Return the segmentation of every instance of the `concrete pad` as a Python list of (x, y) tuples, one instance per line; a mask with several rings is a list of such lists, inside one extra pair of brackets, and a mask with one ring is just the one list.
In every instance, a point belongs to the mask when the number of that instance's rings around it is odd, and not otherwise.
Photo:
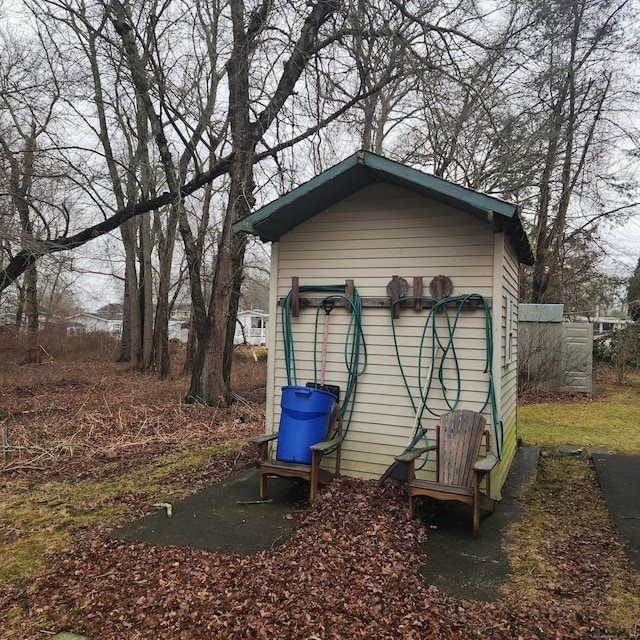
[(534, 480), (540, 454), (537, 447), (521, 447), (517, 453), (502, 491), (502, 499), (497, 505), (494, 513), (482, 517), (478, 539), (473, 539), (471, 507), (453, 502), (445, 503), (429, 503), (424, 522), (435, 528), (430, 529), (427, 540), (421, 547), (427, 559), (421, 571), (428, 583), (435, 586), (441, 591), (460, 599), (493, 602), (501, 598), (501, 586), (506, 582), (510, 567), (503, 545), (507, 528), (522, 518), (523, 511), (521, 504)]
[[(216, 484), (172, 505), (173, 516), (168, 518), (165, 509), (113, 531), (111, 536), (125, 540), (146, 542), (163, 546), (172, 545), (212, 550), (227, 553), (250, 554), (275, 547), (292, 535), (297, 523), (296, 512), (308, 507), (308, 483), (275, 478), (269, 480), (269, 497), (274, 501), (260, 504), (245, 504), (258, 500), (258, 471), (252, 468), (224, 482)], [(421, 570), (427, 581), (446, 593), (463, 599), (489, 601), (498, 599), (509, 570), (509, 563), (502, 546), (507, 527), (522, 516), (521, 502), (533, 480), (539, 457), (539, 449), (526, 447), (519, 450), (503, 489), (503, 498), (497, 506), (495, 513), (483, 519), (478, 539), (472, 537), (471, 509), (454, 503), (440, 504), (435, 512), (430, 512), (427, 521), (437, 527), (431, 530), (422, 548), (427, 559)]]
[(249, 555), (260, 551), (274, 548), (290, 537), (295, 529), (297, 521), (296, 514), (307, 506), (309, 493), (308, 484), (279, 478), (268, 479), (268, 501), (259, 501), (259, 474), (256, 468), (245, 471), (225, 481), (214, 484), (172, 505), (172, 516), (168, 517), (165, 507), (153, 514), (114, 530), (110, 535), (123, 540), (145, 542), (161, 546), (178, 546)]
[(640, 456), (627, 456), (594, 452), (592, 458), (604, 497), (613, 522), (625, 541), (631, 565), (636, 569), (640, 571)]

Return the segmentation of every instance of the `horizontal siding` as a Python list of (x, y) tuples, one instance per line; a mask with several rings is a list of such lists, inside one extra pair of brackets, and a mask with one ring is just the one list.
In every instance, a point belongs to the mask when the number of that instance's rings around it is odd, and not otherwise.
[[(517, 339), (518, 335), (517, 320), (517, 303), (519, 299), (519, 264), (516, 254), (509, 243), (505, 242), (503, 255), (502, 274), (501, 314), (500, 321), (500, 340), (496, 347), (499, 351), (499, 359), (500, 371), (496, 378), (497, 382), (500, 386), (500, 397), (498, 417), (502, 424), (500, 428), (502, 433), (502, 459), (492, 474), (492, 491), (495, 497), (499, 497), (499, 491), (505, 480), (517, 449)], [(511, 298), (515, 306), (513, 357), (512, 362), (506, 363), (506, 306), (507, 297)], [(492, 441), (496, 441), (496, 437), (492, 430)]]
[[(386, 287), (394, 274), (406, 278), (410, 285), (415, 276), (422, 276), (426, 295), (431, 278), (443, 274), (453, 279), (454, 295), (477, 293), (490, 298), (493, 291), (494, 252), (492, 227), (468, 214), (389, 185), (372, 185), (297, 227), (280, 239), (277, 250), (277, 274), (272, 274), (272, 299), (282, 300), (291, 288), (292, 277), (298, 277), (301, 286), (340, 284), (352, 278), (361, 297), (386, 297)], [(368, 478), (378, 478), (411, 439), (416, 418), (397, 363), (389, 309), (364, 308), (361, 319), (368, 352), (367, 371), (360, 377), (353, 416), (343, 448), (341, 468), (345, 474)], [(444, 368), (444, 380), (451, 403), (460, 388), (460, 408), (480, 409), (487, 399), (488, 377), (485, 371), (485, 323), (483, 310), (466, 308), (461, 312), (456, 331), (456, 349), (460, 370), (460, 384), (452, 358), (448, 359)], [(297, 384), (314, 380), (314, 350), (318, 370), (321, 363), (324, 312), (320, 312), (316, 323), (316, 309), (302, 308), (299, 317), (292, 320), (297, 367)], [(417, 398), (422, 382), (417, 380), (419, 347), (428, 310), (402, 309), (396, 327), (400, 354), (411, 389)], [(344, 341), (349, 315), (340, 304), (330, 313), (325, 382), (345, 387)], [(268, 421), (273, 425), (279, 424), (281, 387), (287, 384), (279, 307), (270, 320), (278, 324), (268, 353), (274, 365), (268, 396), (272, 398)], [(429, 399), (430, 409), (438, 415), (449, 409), (436, 373)], [(423, 423), (429, 430), (430, 441), (434, 439), (436, 418), (425, 411)], [(427, 375), (430, 365), (430, 344), (426, 341), (422, 373)], [(322, 297), (322, 293), (309, 293), (310, 297)], [(439, 320), (439, 329), (444, 330), (444, 320)], [(425, 474), (432, 470), (432, 462), (427, 465)], [(316, 327), (319, 336), (314, 345)]]

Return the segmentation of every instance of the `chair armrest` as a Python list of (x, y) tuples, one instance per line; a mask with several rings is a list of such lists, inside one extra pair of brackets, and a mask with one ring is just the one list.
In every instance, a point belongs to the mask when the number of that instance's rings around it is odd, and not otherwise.
[(268, 434), (250, 439), (250, 443), (254, 444), (259, 445), (270, 442), (278, 438), (278, 432), (274, 433)]
[(341, 444), (344, 439), (344, 435), (340, 435), (330, 440), (317, 443), (310, 446), (311, 451), (323, 452), (323, 453)]
[(430, 447), (414, 448), (415, 449), (405, 450), (401, 455), (395, 456), (395, 460), (399, 462), (409, 462), (416, 459), (428, 451), (434, 450), (436, 449), (435, 445)]
[(473, 470), (483, 472), (485, 473), (491, 471), (498, 461), (498, 459), (494, 453), (488, 452), (485, 458), (478, 460), (472, 467)]

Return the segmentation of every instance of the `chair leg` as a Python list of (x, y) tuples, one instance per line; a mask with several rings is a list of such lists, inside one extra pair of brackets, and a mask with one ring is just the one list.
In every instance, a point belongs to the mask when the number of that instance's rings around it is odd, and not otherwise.
[(476, 476), (473, 483), (473, 534), (474, 538), (478, 538), (480, 521), (479, 514), (480, 509), (479, 502), (480, 502), (479, 493), (478, 479)]
[(312, 459), (310, 473), (310, 496), (309, 501), (312, 505), (318, 493), (318, 486), (319, 468), (322, 455), (314, 450), (312, 454)]
[(409, 507), (408, 514), (409, 520), (413, 520), (414, 516), (414, 496), (410, 495), (409, 496)]
[(267, 474), (260, 471), (259, 488), (260, 500), (265, 500), (267, 497)]

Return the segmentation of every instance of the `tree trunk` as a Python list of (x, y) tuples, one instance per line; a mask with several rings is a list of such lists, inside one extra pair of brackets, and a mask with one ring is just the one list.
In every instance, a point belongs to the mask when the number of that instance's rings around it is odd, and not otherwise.
[(136, 253), (135, 228), (137, 224), (137, 219), (125, 222), (120, 228), (125, 254), (125, 293), (122, 305), (126, 307), (124, 314), (128, 319), (127, 335), (124, 334), (125, 328), (123, 322), (123, 339), (128, 345), (128, 349), (122, 353), (128, 358), (124, 361), (129, 361), (134, 369), (138, 370), (142, 368), (142, 322), (139, 295), (136, 261)]
[(31, 364), (40, 362), (39, 327), (39, 314), (37, 294), (37, 274), (35, 265), (33, 265), (24, 273), (25, 291), (25, 311), (28, 319), (26, 336), (27, 338), (25, 356), (23, 360), (23, 364)]
[(191, 373), (194, 366), (196, 346), (196, 334), (194, 324), (194, 313), (192, 308), (190, 312), (188, 333), (185, 354), (185, 359), (182, 372), (186, 375)]
[(170, 373), (171, 365), (169, 347), (169, 333), (168, 328), (170, 313), (169, 297), (171, 281), (171, 276), (178, 216), (178, 208), (183, 206), (182, 201), (172, 204), (166, 224), (166, 233), (162, 234), (162, 224), (160, 218), (160, 214), (156, 211), (154, 228), (158, 243), (158, 256), (159, 262), (158, 285), (153, 341), (154, 367), (160, 378), (166, 378)]
[(234, 338), (242, 286), (244, 278), (244, 262), (247, 240), (246, 235), (242, 234), (234, 237), (234, 244), (232, 252), (232, 261), (233, 275), (230, 308), (225, 339), (225, 347), (223, 359), (223, 379), (226, 389), (227, 398), (229, 402), (233, 397), (231, 379), (232, 366), (233, 362)]
[[(227, 64), (229, 83), (229, 112), (233, 147), (235, 151), (230, 171), (230, 185), (227, 208), (223, 219), (216, 260), (216, 265), (209, 306), (207, 343), (202, 344), (199, 335), (191, 387), (187, 399), (192, 401), (199, 398), (210, 404), (226, 405), (233, 401), (230, 380), (233, 334), (229, 342), (229, 325), (234, 329), (242, 272), (246, 239), (233, 235), (232, 224), (249, 213), (253, 204), (254, 181), (253, 174), (254, 149), (258, 138), (250, 123), (249, 66), (251, 40), (244, 27), (244, 3), (240, 0), (230, 0), (234, 47)], [(258, 19), (259, 15), (257, 10), (251, 17)], [(267, 5), (263, 5), (263, 10), (267, 11)]]
[(116, 362), (129, 362), (131, 358), (131, 312), (129, 283), (126, 271), (127, 267), (125, 265), (125, 274), (123, 298), (123, 313), (121, 337), (120, 352)]
[(140, 217), (140, 262), (141, 266), (140, 277), (140, 294), (142, 325), (142, 370), (149, 372), (153, 371), (153, 325), (154, 321), (153, 298), (152, 240), (151, 233), (150, 214), (146, 214)]
[(206, 367), (203, 379), (203, 398), (210, 404), (228, 405), (233, 400), (230, 380), (234, 330), (240, 290), (246, 238), (233, 234), (231, 227), (234, 222), (248, 213), (250, 207), (245, 198), (253, 189), (252, 178), (246, 179), (247, 169), (252, 172), (252, 162), (240, 159), (232, 170), (229, 206), (225, 216), (220, 246), (217, 255), (216, 270), (212, 291), (209, 319), (210, 332), (206, 354)]
[(271, 6), (269, 0), (265, 0), (252, 11), (245, 24), (244, 5), (243, 0), (229, 0), (233, 31), (233, 48), (227, 64), (229, 95), (228, 113), (234, 152), (229, 171), (230, 185), (227, 205), (218, 246), (215, 271), (207, 317), (207, 330), (198, 335), (198, 344), (187, 402), (202, 401), (211, 404), (229, 404), (232, 400), (230, 382), (231, 360), (236, 313), (241, 282), (246, 239), (233, 235), (232, 224), (249, 214), (254, 203), (253, 165), (255, 158), (255, 147), (291, 95), (308, 61), (316, 50), (316, 37), (321, 26), (338, 7), (338, 3), (328, 0), (320, 0), (311, 6), (291, 55), (285, 64), (278, 85), (269, 102), (253, 123), (249, 120), (253, 105), (250, 100), (249, 62), (256, 45), (257, 37), (264, 25)]
[[(19, 217), (20, 223), (21, 241), (24, 246), (33, 246), (35, 238), (34, 227), (31, 217), (31, 203), (37, 133), (35, 119), (32, 119), (29, 134), (23, 134), (24, 149), (21, 163), (12, 151), (8, 142), (4, 137), (0, 135), (0, 143), (6, 155), (9, 167), (9, 186), (12, 204)], [(36, 363), (40, 361), (39, 338), (39, 314), (36, 265), (32, 264), (24, 271), (24, 312), (27, 317), (27, 340), (24, 363)]]

